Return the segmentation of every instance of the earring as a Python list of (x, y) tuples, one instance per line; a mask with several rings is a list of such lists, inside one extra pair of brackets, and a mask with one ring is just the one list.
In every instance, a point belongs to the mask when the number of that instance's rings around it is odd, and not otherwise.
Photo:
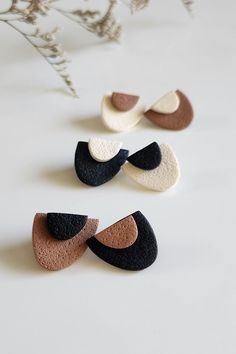
[(173, 186), (177, 183), (180, 175), (180, 171), (178, 161), (169, 145), (163, 144), (159, 147), (157, 143), (154, 142), (141, 150), (130, 156), (127, 159), (128, 162), (122, 167), (123, 172), (132, 179), (136, 182), (145, 187), (152, 190), (162, 192), (167, 190)]
[(189, 126), (193, 119), (193, 109), (191, 104), (188, 99), (181, 91), (177, 90), (178, 91), (172, 91), (167, 94), (161, 98), (155, 103), (151, 107), (151, 108), (144, 113), (144, 116), (160, 127), (171, 130), (180, 130), (184, 129)]
[(157, 257), (158, 249), (156, 238), (153, 229), (147, 220), (141, 212), (138, 211), (119, 221), (86, 241), (89, 247), (99, 258), (112, 265), (122, 269), (135, 271), (144, 269), (153, 264)]
[(111, 95), (107, 95), (103, 97), (102, 104), (102, 119), (105, 126), (112, 131), (119, 132), (123, 132), (129, 130), (139, 123), (138, 122), (142, 119), (145, 108), (140, 102), (139, 96), (131, 95), (117, 92), (113, 92)]
[(119, 142), (109, 141), (97, 138), (90, 138), (89, 143), (85, 142), (80, 142), (78, 143), (75, 155), (75, 167), (76, 173), (79, 179), (84, 183), (91, 186), (98, 186), (104, 184), (110, 180), (120, 171), (120, 167), (124, 164), (128, 156), (129, 152), (128, 150), (121, 149), (122, 143)]
[(54, 271), (63, 269), (71, 265), (83, 255), (87, 248), (86, 240), (95, 235), (99, 221), (96, 219), (90, 219), (86, 216), (80, 215), (57, 213), (50, 213), (46, 214), (40, 213), (36, 213), (33, 224), (32, 241), (35, 257), (39, 264), (46, 269)]

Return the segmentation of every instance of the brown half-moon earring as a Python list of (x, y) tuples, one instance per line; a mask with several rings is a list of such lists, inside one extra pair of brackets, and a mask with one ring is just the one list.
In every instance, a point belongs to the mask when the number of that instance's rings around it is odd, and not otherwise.
[(46, 214), (40, 213), (36, 213), (33, 224), (32, 241), (34, 254), (36, 259), (41, 266), (49, 270), (54, 271), (63, 269), (71, 265), (83, 255), (87, 248), (86, 240), (95, 235), (99, 221), (96, 219), (90, 219), (86, 216), (82, 215), (55, 213), (50, 213)]
[(167, 94), (161, 98), (155, 103), (151, 107), (151, 108), (144, 113), (144, 116), (158, 126), (165, 129), (174, 130), (181, 130), (187, 128), (193, 120), (193, 115), (194, 115), (192, 106), (189, 100), (184, 93), (178, 90), (176, 91), (172, 91)]

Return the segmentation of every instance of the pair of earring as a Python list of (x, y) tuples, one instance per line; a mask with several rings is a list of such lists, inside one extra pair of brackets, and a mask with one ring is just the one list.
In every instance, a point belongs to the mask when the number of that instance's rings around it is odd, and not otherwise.
[(79, 142), (75, 154), (75, 170), (78, 177), (83, 183), (92, 186), (99, 186), (109, 181), (122, 169), (124, 173), (134, 181), (148, 189), (161, 192), (167, 190), (176, 184), (180, 175), (179, 165), (176, 157), (170, 146), (163, 144), (159, 146), (156, 142), (154, 142), (135, 153), (129, 156), (129, 151), (121, 148), (122, 142), (110, 141), (98, 138), (92, 138), (87, 142)]
[(123, 132), (129, 130), (139, 123), (143, 116), (145, 117), (161, 128), (172, 130), (181, 130), (187, 128), (193, 120), (193, 109), (189, 100), (183, 92), (176, 90), (168, 93), (155, 102), (148, 110), (145, 110), (145, 106), (140, 102), (140, 98), (139, 96), (116, 92), (104, 96), (102, 102), (102, 119), (105, 126), (112, 131), (119, 132)]
[(46, 214), (36, 213), (33, 224), (32, 241), (34, 254), (36, 259), (41, 266), (49, 270), (54, 271), (63, 269), (71, 265), (82, 256), (88, 247), (90, 248), (93, 253), (106, 262), (121, 269), (130, 270), (141, 270), (147, 268), (156, 260), (158, 251), (156, 238), (153, 229), (143, 214), (139, 210), (98, 233), (96, 233), (99, 221), (98, 219), (91, 219), (83, 215), (56, 213), (50, 213)]

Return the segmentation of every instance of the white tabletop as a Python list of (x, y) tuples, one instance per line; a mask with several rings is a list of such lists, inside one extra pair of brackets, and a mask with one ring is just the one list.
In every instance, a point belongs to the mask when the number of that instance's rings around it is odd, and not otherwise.
[[(0, 199), (1, 211), (0, 234), (0, 346), (2, 354), (50, 354), (89, 354), (93, 353), (110, 354), (235, 354), (236, 304), (236, 268), (235, 199), (236, 195), (235, 182), (236, 121), (235, 116), (236, 42), (235, 1), (199, 0), (195, 8), (195, 16), (192, 20), (177, 0), (153, 0), (149, 8), (133, 17), (126, 16), (124, 21), (125, 35), (121, 46), (105, 43), (71, 23), (60, 18), (65, 31), (59, 35), (72, 60), (70, 68), (80, 95), (79, 101), (64, 93), (62, 82), (45, 62), (22, 37), (0, 22), (0, 108), (1, 118), (0, 141), (1, 170)], [(46, 272), (34, 260), (31, 244), (31, 229), (34, 213), (53, 211), (87, 214), (100, 219), (99, 231), (136, 210), (141, 210), (155, 229), (159, 246), (159, 255), (156, 263), (144, 271), (135, 273), (122, 271), (106, 264), (88, 250), (82, 259), (68, 269), (58, 272)], [(181, 180), (175, 188), (165, 193), (154, 193), (137, 186), (121, 173), (110, 182), (97, 188), (87, 187), (79, 182), (73, 170), (74, 151), (78, 140), (87, 141), (92, 135), (123, 141), (125, 147), (132, 153), (154, 141), (170, 144), (178, 157), (181, 167)], [(159, 129), (145, 120), (129, 133), (113, 134), (104, 129), (99, 117), (101, 98), (106, 91), (117, 90), (140, 94), (147, 106), (167, 91), (178, 88), (186, 92), (194, 105), (195, 119), (190, 128), (180, 132), (172, 132)]]

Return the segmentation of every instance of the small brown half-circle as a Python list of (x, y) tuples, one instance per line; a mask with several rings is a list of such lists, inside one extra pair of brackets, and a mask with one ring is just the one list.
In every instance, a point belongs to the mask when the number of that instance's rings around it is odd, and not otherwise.
[(135, 242), (138, 236), (138, 229), (135, 221), (131, 214), (130, 215), (107, 228), (96, 235), (95, 236), (96, 239), (104, 245), (110, 247), (110, 248), (121, 249), (129, 247)]
[(139, 96), (132, 95), (115, 92), (113, 92), (111, 98), (112, 105), (118, 110), (122, 112), (125, 112), (131, 110), (137, 103), (139, 99)]
[(171, 114), (164, 114), (158, 113), (152, 110), (149, 110), (144, 113), (145, 117), (147, 118), (160, 127), (165, 129), (174, 130), (181, 130), (186, 128), (189, 126), (193, 119), (193, 109), (191, 104), (189, 100), (180, 90), (176, 91), (180, 99), (180, 103), (179, 107), (177, 111)]
[(41, 266), (49, 270), (56, 271), (65, 268), (69, 266), (81, 257), (87, 248), (86, 240), (95, 235), (97, 228), (98, 224), (98, 220), (94, 219), (88, 219), (87, 222), (83, 228), (77, 235), (70, 239), (60, 241), (52, 237), (48, 230), (47, 225), (47, 214), (38, 213), (35, 217), (33, 225), (32, 240), (33, 245), (33, 249), (36, 259)]

